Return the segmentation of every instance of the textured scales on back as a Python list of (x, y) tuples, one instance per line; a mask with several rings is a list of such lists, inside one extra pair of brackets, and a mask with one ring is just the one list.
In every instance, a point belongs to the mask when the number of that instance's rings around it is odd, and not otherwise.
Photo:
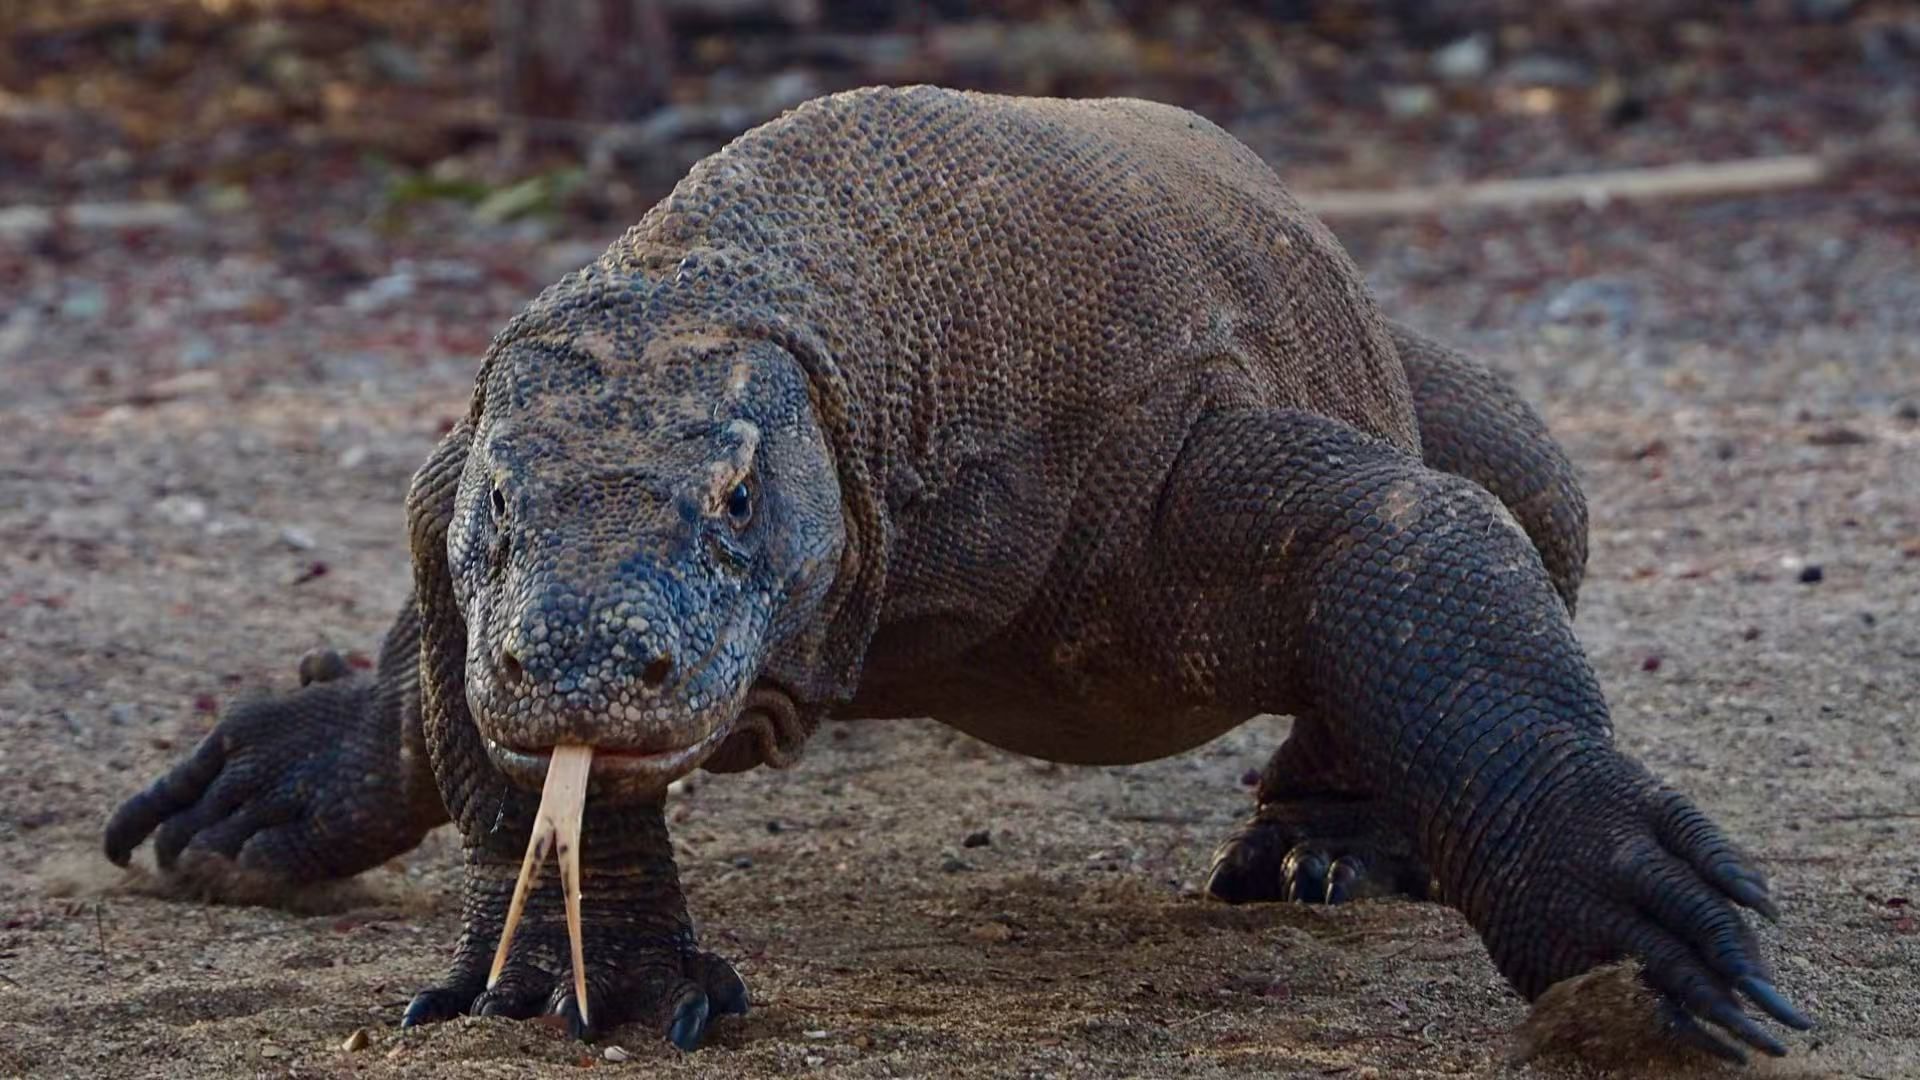
[[(1419, 439), (1399, 357), (1357, 269), (1326, 228), (1300, 208), (1267, 165), (1215, 125), (1187, 111), (1138, 100), (1069, 101), (1002, 97), (923, 88), (856, 91), (818, 100), (744, 136), (702, 164), (601, 259), (610, 276), (652, 282), (643, 324), (651, 333), (712, 332), (716, 323), (780, 336), (846, 404), (846, 421), (826, 425), (840, 455), (843, 494), (885, 508), (859, 525), (893, 550), (885, 593), (889, 623), (921, 625), (950, 649), (1002, 629), (1035, 594), (1071, 522), (1088, 463), (1137, 412), (1177, 396), (1199, 406), (1276, 405), (1327, 415), (1417, 454)], [(1142, 492), (1158, 488), (1169, 457), (1127, 477)], [(548, 297), (559, 311), (581, 302), (566, 288)], [(986, 487), (1010, 512), (983, 512)], [(966, 573), (985, 561), (1010, 574)]]
[[(706, 161), (599, 260), (547, 290), (493, 341), (469, 411), (416, 476), (408, 503), (415, 585), (373, 681), (316, 663), (314, 685), (234, 713), (190, 758), (114, 814), (105, 846), (120, 861), (152, 831), (161, 864), (198, 887), (344, 877), (393, 856), (450, 817), (466, 840), (465, 929), (446, 979), (413, 999), (408, 1025), (461, 1014), (557, 1015), (580, 1035), (638, 1019), (690, 1049), (716, 1014), (746, 1011), (749, 993), (729, 963), (698, 948), (662, 816), (666, 783), (691, 771), (792, 765), (821, 719), (926, 714), (1003, 746), (1059, 761), (1137, 762), (1199, 744), (1257, 712), (1289, 712), (1295, 724), (1260, 776), (1254, 813), (1215, 851), (1208, 891), (1229, 902), (1411, 895), (1458, 905), (1515, 988), (1530, 997), (1612, 958), (1639, 958), (1675, 1039), (1726, 1057), (1740, 1054), (1701, 1021), (1769, 1054), (1785, 1049), (1745, 1008), (1798, 1028), (1809, 1022), (1781, 997), (1739, 906), (1773, 914), (1765, 879), (1698, 809), (1614, 748), (1608, 707), (1569, 623), (1586, 557), (1586, 508), (1570, 465), (1533, 413), (1495, 373), (1381, 316), (1344, 251), (1250, 151), (1199, 116), (1147, 102), (1010, 99), (920, 87), (835, 94), (748, 133)], [(535, 818), (575, 820), (559, 839), (579, 893), (536, 888), (493, 962)], [(591, 778), (553, 786), (573, 803), (541, 808), (535, 796), (557, 755)]]

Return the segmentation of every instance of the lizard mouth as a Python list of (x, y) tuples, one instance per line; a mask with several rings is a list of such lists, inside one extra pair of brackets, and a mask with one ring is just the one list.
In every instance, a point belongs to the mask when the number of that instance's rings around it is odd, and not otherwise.
[[(731, 724), (723, 724), (699, 740), (683, 747), (663, 749), (633, 748), (610, 745), (592, 745), (591, 774), (595, 789), (637, 796), (656, 796), (664, 793), (668, 784), (696, 769), (730, 733)], [(557, 747), (531, 747), (505, 744), (488, 737), (485, 741), (488, 757), (512, 782), (529, 789), (539, 788), (548, 777)]]

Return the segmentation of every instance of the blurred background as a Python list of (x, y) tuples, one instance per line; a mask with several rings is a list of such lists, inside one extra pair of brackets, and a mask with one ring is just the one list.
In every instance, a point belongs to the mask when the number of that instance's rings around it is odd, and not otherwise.
[[(46, 335), (127, 332), (136, 313), (138, 366), (91, 372), (62, 361), (39, 373), (55, 381), (179, 373), (250, 343), (255, 332), (339, 302), (358, 315), (404, 308), (410, 335), (403, 367), (428, 354), (473, 356), (515, 301), (587, 258), (668, 189), (686, 167), (742, 130), (814, 95), (866, 84), (928, 82), (1025, 94), (1146, 96), (1195, 108), (1246, 140), (1302, 192), (1421, 188), (1453, 181), (1558, 176), (1598, 169), (1815, 155), (1827, 182), (1900, 195), (1914, 191), (1920, 6), (1905, 0), (1246, 0), (996, 0), (494, 0), (4, 0), (0, 25), (0, 286), (13, 300), (0, 322), (0, 363), (48, 357)], [(161, 253), (196, 262), (185, 290), (149, 281)], [(1618, 317), (1619, 289), (1603, 282), (1563, 303)], [(1376, 215), (1362, 209), (1340, 232), (1364, 256)], [(1538, 284), (1533, 268), (1496, 260), (1485, 272)], [(1475, 311), (1451, 321), (1488, 327), (1507, 312)]]
[(0, 71), (0, 190), (11, 202), (113, 197), (185, 200), (200, 210), (233, 211), (297, 190), (372, 211), (435, 198), (486, 206), (488, 218), (547, 212), (628, 219), (725, 138), (813, 95), (866, 84), (928, 82), (1022, 94), (1143, 96), (1193, 107), (1238, 133), (1300, 184), (1385, 184), (1806, 150), (1873, 135), (1910, 137), (1920, 41), (1920, 11), (1906, 0), (1086, 0), (495, 0), (491, 3), (416, 0), (6, 0)]

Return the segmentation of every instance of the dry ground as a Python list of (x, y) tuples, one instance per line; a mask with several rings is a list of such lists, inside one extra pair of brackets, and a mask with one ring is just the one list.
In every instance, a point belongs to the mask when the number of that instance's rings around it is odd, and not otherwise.
[[(830, 729), (794, 771), (701, 779), (672, 809), (689, 898), (709, 946), (735, 958), (758, 998), (751, 1018), (718, 1022), (705, 1050), (682, 1056), (631, 1027), (611, 1038), (634, 1056), (619, 1064), (537, 1027), (472, 1020), (403, 1035), (394, 1028), (407, 997), (438, 974), (457, 930), (455, 838), (446, 832), (315, 915), (170, 901), (108, 866), (96, 849), (105, 814), (198, 739), (233, 694), (292, 683), (294, 657), (318, 643), (371, 649), (406, 585), (400, 500), (409, 472), (464, 402), (474, 356), (493, 328), (547, 278), (611, 235), (559, 240), (449, 226), (394, 274), (395, 249), (356, 233), (219, 223), (102, 251), (9, 256), (16, 308), (0, 334), (0, 1075), (568, 1075), (584, 1068), (644, 1075), (1590, 1075), (1597, 1065), (1563, 1057), (1504, 1064), (1524, 1013), (1461, 918), (1438, 906), (1383, 902), (1327, 909), (1217, 906), (1194, 892), (1212, 846), (1247, 805), (1241, 779), (1285, 733), (1284, 720), (1264, 720), (1177, 759), (1130, 769), (1037, 767), (922, 721)], [(1920, 420), (1920, 212), (1892, 193), (1855, 190), (1663, 208), (1455, 218), (1344, 232), (1390, 308), (1514, 370), (1583, 469), (1594, 508), (1594, 552), (1578, 625), (1609, 693), (1622, 743), (1712, 811), (1773, 876), (1786, 915), (1764, 933), (1785, 990), (1821, 1022), (1761, 1075), (1920, 1076), (1920, 937), (1908, 898), (1920, 898)]]

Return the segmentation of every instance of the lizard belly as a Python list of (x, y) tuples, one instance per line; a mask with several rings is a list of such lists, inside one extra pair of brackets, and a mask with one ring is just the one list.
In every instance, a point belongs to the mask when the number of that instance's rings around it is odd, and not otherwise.
[(1091, 765), (1126, 765), (1160, 759), (1200, 746), (1251, 718), (1246, 713), (1216, 708), (1191, 707), (1148, 715), (1133, 713), (1090, 713), (1075, 709), (981, 710), (973, 707), (936, 712), (933, 718), (1002, 749), (1064, 764)]
[(1096, 700), (1006, 688), (985, 680), (951, 676), (863, 686), (847, 715), (872, 718), (926, 716), (1010, 752), (1067, 764), (1098, 765), (1136, 764), (1177, 754), (1211, 741), (1255, 715), (1244, 709), (1210, 705), (1149, 703), (1116, 695), (1102, 695)]

